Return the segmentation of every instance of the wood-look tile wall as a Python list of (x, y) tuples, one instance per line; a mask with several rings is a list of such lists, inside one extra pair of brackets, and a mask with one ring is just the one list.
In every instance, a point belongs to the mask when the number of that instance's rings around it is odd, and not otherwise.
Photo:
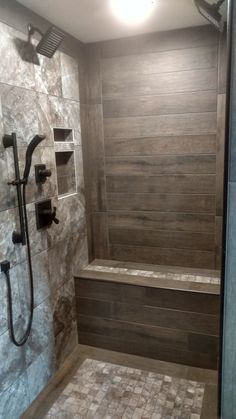
[(83, 271), (75, 281), (77, 316), (77, 320), (79, 335), (79, 342), (83, 344), (121, 352), (144, 356), (156, 359), (204, 368), (217, 369), (219, 325), (219, 295), (201, 292), (156, 288), (113, 282), (114, 273), (110, 274), (111, 280), (96, 280), (89, 271)]
[(91, 219), (91, 257), (132, 261), (202, 268), (220, 269), (222, 211), (223, 199), (224, 127), (225, 97), (225, 39), (209, 26), (141, 36), (128, 39), (87, 45), (89, 94), (87, 120), (88, 135), (86, 144), (88, 159), (86, 167)]

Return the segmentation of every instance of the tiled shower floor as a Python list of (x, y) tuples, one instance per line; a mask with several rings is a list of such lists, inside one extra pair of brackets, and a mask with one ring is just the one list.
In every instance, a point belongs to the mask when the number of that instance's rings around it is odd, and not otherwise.
[(138, 369), (90, 359), (86, 359), (74, 375), (48, 413), (44, 418), (73, 419), (80, 419), (84, 418), (99, 419), (130, 419), (200, 419), (205, 387), (204, 384), (194, 381), (172, 377), (168, 375), (163, 375)]

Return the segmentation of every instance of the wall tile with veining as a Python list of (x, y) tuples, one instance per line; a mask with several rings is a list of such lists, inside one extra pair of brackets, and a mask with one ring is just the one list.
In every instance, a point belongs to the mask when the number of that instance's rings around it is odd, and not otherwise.
[(18, 87), (14, 87), (0, 84), (0, 92), (2, 107), (3, 122), (3, 126), (5, 134), (10, 134), (14, 131), (17, 135), (18, 145), (28, 145), (29, 143), (36, 134), (39, 134), (39, 127), (37, 115), (36, 96), (36, 92), (25, 89)]
[(51, 58), (44, 57), (43, 55), (39, 55), (39, 65), (34, 65), (35, 74), (35, 78), (36, 90), (41, 93), (45, 93), (49, 95), (62, 96), (61, 75), (61, 68), (60, 53), (56, 51), (56, 54)]
[(51, 305), (50, 301), (51, 300), (47, 299), (37, 307), (34, 311), (34, 316), (32, 329), (30, 337), (25, 347), (26, 355), (26, 362), (27, 366), (31, 365), (38, 357), (42, 353), (46, 347), (50, 346), (52, 353), (54, 350), (54, 340), (53, 321), (53, 317)]
[(70, 239), (69, 237), (53, 245), (48, 251), (49, 270), (50, 276), (50, 287), (53, 295), (58, 288), (59, 288), (67, 281), (71, 278), (72, 266), (72, 257), (70, 251)]
[(81, 229), (82, 229), (86, 222), (85, 215), (85, 200), (83, 195), (78, 193), (74, 195), (68, 196), (62, 199), (54, 199), (53, 203), (57, 208), (57, 216), (60, 222), (59, 226), (53, 223), (50, 229), (47, 230), (48, 234), (48, 247), (54, 246), (52, 245), (63, 240), (67, 237), (76, 233), (79, 233)]
[(78, 62), (72, 57), (64, 53), (61, 53), (61, 64), (62, 86), (62, 94), (64, 98), (66, 98), (74, 100), (79, 101), (79, 81)]
[(53, 146), (53, 128), (51, 114), (48, 97), (46, 94), (37, 93), (37, 114), (39, 126), (39, 132), (47, 136), (44, 142), (45, 147), (46, 146)]
[[(41, 354), (27, 369), (27, 375), (28, 379), (29, 391), (30, 403), (34, 402), (33, 401), (38, 395), (48, 382), (53, 372), (52, 370), (50, 374), (49, 371), (45, 362), (42, 356)], [(37, 377), (37, 379), (34, 378)]]
[(86, 225), (85, 223), (82, 229), (81, 227), (79, 234), (76, 234), (70, 237), (70, 242), (69, 246), (72, 263), (72, 274), (73, 276), (77, 275), (79, 270), (84, 269), (88, 264), (88, 249), (87, 230)]
[(60, 53), (56, 52), (54, 56), (50, 58), (40, 55), (38, 55), (39, 59), (39, 65), (35, 65), (34, 70), (35, 68), (35, 76), (36, 90), (39, 92), (52, 95), (58, 96), (62, 96), (61, 73), (61, 68)]
[[(0, 408), (0, 417), (3, 419), (19, 419), (22, 413), (26, 410), (30, 403), (28, 391), (28, 383), (26, 374), (22, 374), (18, 380), (5, 391), (0, 393), (0, 401), (1, 399)], [(10, 411), (10, 416), (8, 415)]]
[[(1, 357), (0, 370), (0, 392), (7, 390), (14, 382), (18, 379), (25, 369), (25, 356), (23, 347), (18, 348), (11, 342), (8, 331), (0, 336)], [(19, 338), (19, 336), (16, 337)]]
[(8, 259), (12, 266), (21, 261), (24, 261), (26, 258), (25, 248), (21, 244), (15, 245), (12, 241), (12, 235), (13, 231), (19, 231), (19, 220), (18, 209), (14, 208), (9, 210), (0, 212), (0, 260)]
[[(34, 280), (34, 307), (36, 307), (42, 303), (46, 299), (50, 296), (49, 277), (49, 271), (47, 250), (32, 257), (32, 265)], [(20, 299), (24, 307), (24, 312), (29, 311), (30, 307), (30, 295), (29, 276), (27, 263), (25, 262), (18, 265), (19, 277), (19, 289)]]
[(27, 37), (19, 32), (0, 22), (0, 35), (1, 39), (0, 48), (0, 56), (5, 58), (1, 59), (0, 74), (0, 82), (16, 86), (24, 87), (28, 89), (35, 89), (35, 81), (34, 68), (33, 64), (23, 60), (21, 57), (21, 52), (19, 49), (19, 41), (26, 41)]
[(56, 351), (56, 362), (58, 368), (65, 359), (73, 350), (78, 342), (76, 325), (75, 302), (74, 279), (72, 278), (60, 288), (57, 291), (52, 297), (53, 307), (53, 315)]
[(75, 129), (79, 129), (79, 113), (80, 107), (78, 102), (72, 101), (65, 99), (57, 97), (52, 96), (48, 96), (47, 110), (50, 117), (50, 124), (52, 127), (65, 128)]
[(43, 360), (49, 375), (50, 377), (55, 371), (55, 352), (54, 341), (52, 346), (51, 343), (49, 346), (45, 347), (43, 352), (42, 352), (41, 356)]
[(84, 189), (84, 179), (83, 164), (82, 147), (78, 146), (75, 146), (75, 163), (76, 173), (77, 187), (77, 191), (83, 194), (85, 192)]
[(69, 100), (53, 96), (48, 96), (44, 94), (38, 93), (37, 96), (38, 118), (39, 120), (40, 131), (47, 135), (47, 145), (53, 145), (53, 128), (62, 128), (73, 129), (74, 141), (75, 144), (81, 144), (81, 138), (80, 115), (80, 106), (79, 102)]
[(30, 236), (31, 249), (32, 255), (38, 254), (39, 253), (47, 249), (48, 248), (47, 235), (47, 229), (43, 228), (44, 229), (37, 230), (36, 220), (35, 205), (36, 204), (28, 204), (27, 207), (28, 220)]

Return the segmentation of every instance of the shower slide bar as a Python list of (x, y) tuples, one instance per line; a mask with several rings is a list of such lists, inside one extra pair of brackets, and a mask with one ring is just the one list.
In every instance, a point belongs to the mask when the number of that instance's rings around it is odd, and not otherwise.
[(9, 314), (8, 318), (9, 322), (9, 331), (11, 339), (14, 345), (18, 347), (23, 346), (27, 341), (30, 335), (32, 327), (34, 307), (34, 283), (31, 252), (26, 201), (26, 188), (28, 181), (32, 160), (32, 156), (35, 149), (43, 139), (47, 138), (42, 135), (36, 135), (29, 144), (26, 151), (24, 172), (22, 179), (20, 175), (18, 154), (16, 134), (12, 133), (11, 135), (3, 135), (3, 144), (5, 148), (13, 147), (15, 174), (15, 179), (7, 184), (16, 186), (17, 190), (18, 207), (20, 223), (20, 232), (13, 231), (12, 240), (14, 244), (19, 244), (26, 245), (27, 249), (27, 254), (29, 277), (30, 305), (30, 311), (26, 329), (24, 335), (19, 339), (17, 339), (14, 328), (13, 302), (10, 275), (10, 261), (6, 260), (0, 263), (0, 269), (5, 275), (6, 279), (8, 302), (8, 310)]
[(16, 177), (14, 181), (7, 183), (10, 185), (16, 186), (17, 194), (18, 206), (20, 225), (20, 232), (18, 232), (14, 231), (12, 235), (12, 240), (14, 244), (17, 244), (22, 243), (22, 246), (26, 244), (25, 230), (25, 226), (23, 210), (23, 206), (21, 186), (24, 182), (20, 177), (19, 163), (18, 154), (17, 142), (15, 133), (10, 134), (12, 135), (4, 135), (3, 138), (3, 144), (4, 148), (14, 147), (13, 148), (13, 155), (14, 159), (15, 175)]

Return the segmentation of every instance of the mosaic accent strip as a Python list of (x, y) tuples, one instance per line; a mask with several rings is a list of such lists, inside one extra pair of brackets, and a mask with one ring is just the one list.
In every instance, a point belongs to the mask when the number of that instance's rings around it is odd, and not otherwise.
[(216, 277), (208, 277), (200, 275), (186, 274), (182, 274), (165, 272), (149, 271), (130, 269), (125, 268), (111, 267), (96, 265), (89, 265), (84, 269), (92, 271), (110, 272), (138, 276), (138, 275), (152, 278), (167, 279), (171, 279), (181, 281), (193, 282), (198, 283), (213, 284), (220, 285), (220, 279)]
[(88, 418), (99, 419), (174, 419), (200, 419), (204, 395), (204, 384), (201, 383), (145, 371), (90, 359), (86, 359), (45, 417), (45, 419), (53, 418), (68, 419)]

